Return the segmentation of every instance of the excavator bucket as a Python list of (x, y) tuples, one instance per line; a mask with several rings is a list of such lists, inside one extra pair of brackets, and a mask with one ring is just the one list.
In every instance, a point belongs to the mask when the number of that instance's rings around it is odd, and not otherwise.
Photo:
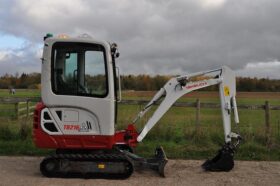
[(233, 159), (234, 151), (229, 145), (225, 145), (219, 150), (217, 155), (213, 158), (210, 161), (209, 159), (205, 161), (202, 165), (202, 168), (206, 171), (230, 171), (234, 166), (234, 161)]

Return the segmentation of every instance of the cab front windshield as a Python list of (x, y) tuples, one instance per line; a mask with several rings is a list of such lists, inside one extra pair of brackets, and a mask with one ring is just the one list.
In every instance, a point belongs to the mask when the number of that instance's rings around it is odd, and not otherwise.
[(58, 42), (53, 45), (52, 54), (52, 89), (55, 94), (64, 95), (105, 97), (108, 91), (107, 84), (105, 48), (101, 45), (85, 43), (74, 43)]

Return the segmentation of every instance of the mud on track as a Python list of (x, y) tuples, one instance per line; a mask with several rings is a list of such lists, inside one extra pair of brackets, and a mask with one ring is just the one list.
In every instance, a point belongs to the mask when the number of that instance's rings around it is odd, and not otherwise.
[(69, 186), (74, 185), (79, 185), (83, 186), (92, 185), (119, 185), (123, 186), (130, 185), (143, 185), (147, 186), (150, 185), (157, 186), (172, 185), (170, 186), (179, 185), (239, 185), (237, 186), (246, 185), (264, 185), (268, 186), (275, 185), (280, 185), (280, 162), (237, 161), (234, 169), (230, 172), (220, 172), (216, 173), (210, 172), (205, 172), (199, 167), (204, 161), (194, 160), (170, 160), (166, 167), (167, 178), (162, 178), (153, 172), (135, 172), (128, 180), (114, 180), (92, 179), (68, 179), (46, 178), (42, 176), (39, 171), (39, 164), (42, 159), (41, 157), (14, 157), (0, 156), (0, 185), (7, 186), (13, 185), (40, 186), (48, 186), (65, 185)]

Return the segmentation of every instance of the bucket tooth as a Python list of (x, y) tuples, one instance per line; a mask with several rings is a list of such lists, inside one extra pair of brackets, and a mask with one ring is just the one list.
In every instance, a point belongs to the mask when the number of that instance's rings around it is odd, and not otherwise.
[(202, 168), (206, 171), (230, 171), (234, 166), (234, 159), (233, 161), (234, 150), (229, 146), (231, 145), (226, 144), (219, 150), (217, 155), (213, 158), (209, 160), (209, 159), (205, 161), (202, 165)]

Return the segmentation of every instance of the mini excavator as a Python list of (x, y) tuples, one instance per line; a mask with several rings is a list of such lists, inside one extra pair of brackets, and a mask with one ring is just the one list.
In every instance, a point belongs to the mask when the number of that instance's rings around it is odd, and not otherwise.
[[(225, 143), (214, 158), (208, 160), (201, 166), (207, 171), (230, 171), (234, 166), (233, 156), (241, 139), (240, 135), (231, 131), (231, 116), (233, 112), (235, 124), (239, 123), (236, 101), (235, 97), (236, 93), (235, 75), (233, 71), (226, 66), (216, 69), (179, 76), (171, 78), (155, 95), (149, 103), (141, 110), (132, 123), (127, 125), (125, 130), (115, 131), (117, 112), (117, 105), (121, 100), (120, 74), (115, 60), (119, 55), (117, 44), (98, 40), (86, 35), (73, 38), (66, 35), (60, 35), (55, 37), (51, 34), (47, 34), (44, 38), (44, 46), (42, 60), (41, 85), (41, 102), (37, 103), (34, 113), (33, 134), (33, 141), (38, 148), (55, 149), (55, 153), (44, 158), (40, 164), (40, 172), (47, 177), (75, 177), (94, 178), (123, 179), (128, 178), (136, 169), (152, 169), (164, 177), (164, 168), (168, 160), (162, 147), (156, 147), (154, 156), (150, 158), (143, 158), (133, 153), (133, 149), (142, 141), (147, 134), (159, 120), (178, 99), (189, 92), (218, 84), (220, 97)], [(140, 132), (137, 131), (135, 125), (155, 104), (159, 105)]]

